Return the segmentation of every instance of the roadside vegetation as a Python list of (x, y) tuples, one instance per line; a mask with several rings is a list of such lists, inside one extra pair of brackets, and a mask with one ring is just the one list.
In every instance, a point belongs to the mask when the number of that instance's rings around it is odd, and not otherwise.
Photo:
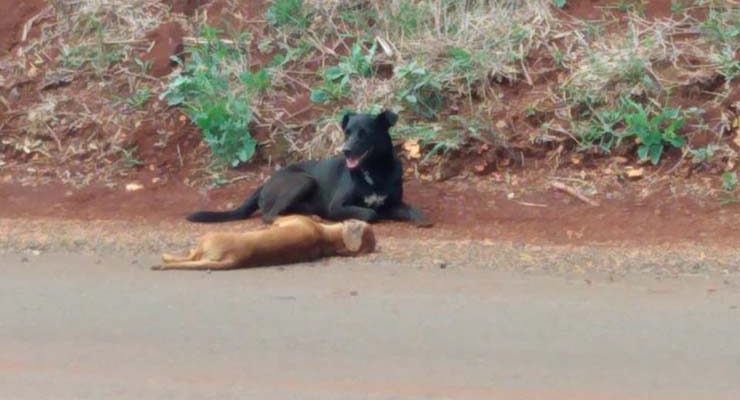
[[(664, 173), (709, 173), (727, 184), (736, 175), (740, 135), (740, 7), (732, 1), (674, 0), (669, 10), (655, 10), (649, 1), (596, 2), (556, 0), (508, 1), (468, 0), (414, 0), (354, 1), (342, 0), (206, 1), (189, 15), (173, 12), (172, 2), (149, 0), (53, 0), (27, 28), (39, 33), (4, 57), (3, 106), (0, 165), (18, 164), (35, 174), (77, 183), (111, 179), (151, 166), (153, 155), (166, 158), (175, 167), (193, 166), (196, 175), (222, 178), (229, 168), (331, 155), (342, 140), (337, 124), (344, 111), (376, 112), (389, 107), (400, 113), (402, 121), (394, 131), (402, 153), (420, 174), (438, 178), (449, 176), (441, 170), (463, 157), (472, 173), (484, 175), (505, 169), (546, 165), (550, 169), (591, 166), (618, 160), (620, 175), (629, 167), (657, 168)], [(150, 54), (156, 45), (151, 33), (164, 23), (175, 23), (180, 31), (181, 48), (166, 55), (167, 74), (154, 74)], [(199, 137), (187, 142), (173, 130), (195, 129)], [(153, 124), (145, 139), (135, 131)], [(578, 14), (590, 6), (590, 18)], [(142, 149), (157, 146), (152, 156)], [(192, 143), (205, 143), (206, 152)]]

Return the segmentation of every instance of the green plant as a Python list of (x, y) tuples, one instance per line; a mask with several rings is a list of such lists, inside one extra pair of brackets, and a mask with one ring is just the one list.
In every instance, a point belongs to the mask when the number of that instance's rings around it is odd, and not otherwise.
[(393, 16), (388, 16), (387, 18), (394, 23), (399, 35), (404, 36), (411, 36), (418, 32), (422, 26), (431, 16), (427, 15), (429, 10), (427, 6), (424, 2), (416, 2), (409, 0), (403, 0), (399, 3), (397, 15)]
[(97, 75), (100, 76), (104, 73), (112, 66), (124, 59), (124, 52), (120, 45), (110, 44), (106, 43), (105, 38), (104, 24), (95, 14), (85, 14), (80, 17), (79, 24), (74, 28), (78, 34), (89, 39), (70, 47), (63, 45), (60, 47), (62, 64), (65, 68), (76, 69), (81, 69), (87, 65), (91, 66)]
[(623, 116), (621, 110), (603, 110), (595, 113), (591, 119), (584, 125), (579, 126), (576, 131), (579, 139), (579, 147), (586, 149), (596, 147), (605, 153), (609, 153), (615, 145), (619, 143), (620, 139), (620, 134), (617, 130), (618, 126), (623, 123)]
[(557, 7), (562, 9), (563, 8), (564, 8), (567, 2), (567, 0), (553, 0), (553, 4)]
[[(256, 143), (249, 133), (249, 126), (252, 116), (250, 104), (250, 85), (243, 82), (244, 77), (255, 78), (247, 72), (244, 50), (240, 46), (230, 45), (218, 38), (218, 31), (206, 26), (201, 33), (202, 41), (189, 49), (190, 59), (181, 75), (172, 81), (162, 96), (170, 106), (181, 106), (192, 122), (199, 127), (206, 142), (217, 160), (235, 166), (252, 158), (256, 150)], [(264, 79), (255, 79), (261, 84), (251, 83), (253, 88), (263, 87)]]
[(672, 108), (664, 108), (658, 114), (650, 113), (640, 104), (625, 97), (622, 101), (624, 112), (624, 118), (625, 130), (621, 138), (635, 137), (639, 142), (637, 154), (640, 160), (650, 160), (654, 166), (659, 163), (665, 146), (669, 145), (676, 148), (684, 147), (685, 139), (679, 135), (679, 130), (685, 125), (685, 121), (681, 116), (680, 110)]
[(718, 148), (716, 145), (710, 144), (704, 147), (695, 149), (689, 149), (689, 152), (692, 156), (692, 163), (697, 164), (708, 162), (714, 157), (715, 153)]
[(729, 46), (723, 46), (721, 51), (717, 54), (712, 54), (712, 61), (717, 65), (720, 72), (725, 78), (726, 82), (730, 82), (739, 77), (740, 77), (740, 61), (735, 56), (736, 50), (734, 50)]
[(723, 173), (721, 177), (723, 190), (726, 192), (731, 193), (735, 192), (738, 186), (738, 180), (737, 173), (733, 171), (729, 171), (724, 173)]
[(375, 55), (376, 47), (374, 43), (366, 54), (359, 43), (355, 43), (352, 47), (349, 55), (341, 58), (339, 63), (335, 66), (330, 67), (323, 71), (323, 85), (317, 88), (312, 89), (310, 97), (313, 102), (320, 104), (338, 100), (345, 96), (349, 92), (350, 82), (353, 77), (369, 77), (372, 73), (372, 61)]
[(442, 86), (437, 76), (415, 62), (410, 63), (397, 69), (395, 73), (396, 78), (402, 81), (403, 86), (398, 94), (398, 98), (414, 112), (428, 119), (433, 119), (437, 114), (443, 103)]
[(137, 150), (135, 146), (127, 149), (122, 147), (120, 150), (121, 156), (121, 160), (125, 168), (130, 168), (138, 166), (143, 165), (143, 162), (142, 162), (136, 158), (135, 154)]
[(740, 36), (740, 10), (736, 9), (720, 10), (714, 9), (710, 9), (707, 17), (701, 26), (702, 33), (711, 41), (723, 44), (730, 44), (734, 43), (737, 47), (737, 41)]
[(394, 131), (393, 136), (405, 140), (419, 140), (419, 145), (423, 148), (430, 148), (422, 160), (424, 162), (434, 155), (439, 154), (444, 155), (451, 151), (459, 149), (463, 142), (463, 138), (459, 133), (460, 129), (449, 129), (437, 124), (418, 124), (420, 125), (398, 127)]
[(150, 100), (152, 94), (149, 88), (143, 88), (139, 89), (135, 92), (128, 98), (127, 103), (130, 107), (135, 109), (139, 109), (143, 108), (146, 103)]
[(267, 10), (265, 17), (270, 24), (275, 27), (292, 26), (303, 30), (309, 26), (309, 20), (303, 4), (303, 0), (275, 0), (271, 6)]
[(269, 72), (264, 69), (260, 69), (259, 71), (255, 72), (246, 71), (240, 74), (240, 81), (246, 86), (247, 90), (250, 94), (263, 94), (271, 87), (272, 78)]

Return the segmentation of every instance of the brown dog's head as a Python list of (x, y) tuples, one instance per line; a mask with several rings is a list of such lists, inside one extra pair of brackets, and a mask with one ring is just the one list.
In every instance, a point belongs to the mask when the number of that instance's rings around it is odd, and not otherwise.
[(347, 220), (342, 223), (342, 236), (345, 248), (341, 253), (348, 255), (356, 255), (372, 253), (375, 249), (376, 245), (375, 237), (371, 226), (366, 222), (358, 220)]

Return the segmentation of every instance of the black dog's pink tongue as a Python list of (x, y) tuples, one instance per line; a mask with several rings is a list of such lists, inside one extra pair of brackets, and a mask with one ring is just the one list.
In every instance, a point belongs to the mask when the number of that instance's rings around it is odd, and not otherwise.
[(357, 167), (359, 165), (359, 161), (361, 161), (357, 158), (346, 158), (346, 165), (349, 169), (353, 169)]

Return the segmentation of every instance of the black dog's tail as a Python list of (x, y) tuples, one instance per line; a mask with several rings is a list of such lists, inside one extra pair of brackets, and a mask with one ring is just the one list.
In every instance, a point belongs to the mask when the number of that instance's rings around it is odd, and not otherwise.
[(201, 211), (190, 214), (186, 219), (191, 222), (211, 223), (231, 221), (249, 218), (258, 208), (258, 201), (260, 196), (261, 188), (260, 186), (240, 207), (233, 210), (221, 212), (209, 211)]

